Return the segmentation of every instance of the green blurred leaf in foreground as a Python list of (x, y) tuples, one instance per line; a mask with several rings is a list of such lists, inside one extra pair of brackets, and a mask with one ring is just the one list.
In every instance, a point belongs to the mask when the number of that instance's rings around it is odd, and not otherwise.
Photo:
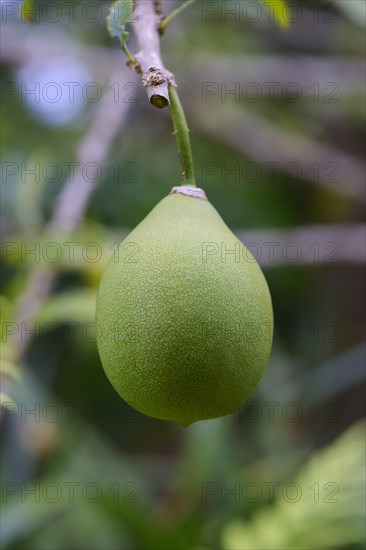
[(284, 29), (290, 27), (290, 21), (286, 14), (287, 14), (287, 8), (286, 4), (284, 0), (262, 0), (265, 6), (269, 9), (271, 17), (273, 13), (274, 18), (279, 25), (281, 27)]
[(22, 20), (24, 20), (30, 22), (34, 21), (35, 0), (24, 0), (21, 5), (21, 14)]
[(250, 523), (239, 520), (232, 521), (223, 531), (223, 548), (230, 550), (256, 549), (261, 550), (313, 548), (337, 548), (352, 545), (362, 548), (365, 541), (365, 503), (364, 499), (365, 481), (365, 422), (360, 421), (345, 432), (331, 445), (315, 454), (302, 468), (292, 483), (298, 495), (288, 493), (287, 499), (282, 495), (273, 506), (262, 509), (253, 516)]

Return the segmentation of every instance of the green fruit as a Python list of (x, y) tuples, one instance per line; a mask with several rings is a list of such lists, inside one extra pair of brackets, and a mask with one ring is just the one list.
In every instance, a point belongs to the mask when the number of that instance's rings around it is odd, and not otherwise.
[(171, 420), (187, 425), (195, 421), (222, 416), (235, 410), (252, 394), (264, 371), (271, 351), (273, 319), (270, 294), (264, 277), (254, 258), (226, 225), (200, 189), (183, 187), (173, 189), (122, 242), (106, 268), (101, 281), (97, 304), (98, 348), (106, 374), (118, 393), (133, 407), (143, 413), (157, 418)]

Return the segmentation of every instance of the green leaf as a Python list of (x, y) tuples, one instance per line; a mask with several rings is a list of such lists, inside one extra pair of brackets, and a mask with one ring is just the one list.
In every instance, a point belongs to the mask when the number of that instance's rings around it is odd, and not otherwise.
[[(12, 324), (14, 313), (14, 304), (2, 295), (0, 297), (0, 310), (1, 314), (0, 333), (0, 342), (1, 340), (0, 348), (1, 352), (0, 369), (0, 374), (10, 374), (12, 370), (12, 359), (14, 355), (12, 347), (12, 340), (9, 335), (12, 331)], [(12, 377), (16, 379), (16, 374)]]
[[(359, 27), (364, 28), (366, 27), (366, 4), (359, 0), (347, 0), (347, 2), (339, 0), (333, 0), (339, 10), (343, 12), (345, 15), (351, 22)], [(332, 17), (333, 18), (337, 14), (333, 14)], [(328, 9), (333, 6), (327, 6)], [(333, 20), (336, 21), (336, 19)]]
[[(29, 180), (27, 178), (24, 183), (20, 183), (17, 187), (16, 215), (19, 224), (23, 229), (25, 234), (34, 234), (38, 232), (43, 224), (43, 217), (41, 211), (42, 196), (46, 183), (44, 177), (35, 178), (31, 176)], [(45, 152), (37, 151), (25, 160), (28, 166), (46, 166), (47, 162), (51, 160)]]
[(129, 33), (125, 29), (126, 24), (132, 21), (134, 10), (134, 5), (132, 0), (116, 0), (112, 5), (110, 9), (109, 14), (106, 19), (107, 29), (111, 37), (117, 37), (120, 41), (122, 45), (127, 41), (129, 37)]
[(284, 0), (261, 0), (264, 5), (266, 6), (270, 13), (270, 17), (273, 14), (274, 17), (279, 26), (280, 26), (284, 29), (289, 28), (290, 24), (289, 19), (287, 15), (287, 8), (286, 4)]
[(37, 314), (35, 319), (42, 324), (57, 322), (60, 323), (68, 321), (85, 322), (93, 322), (95, 318), (95, 314), (96, 292), (87, 289), (64, 292), (49, 297)]
[(5, 409), (13, 410), (17, 407), (12, 395), (14, 393), (15, 385), (22, 380), (21, 374), (18, 366), (14, 362), (4, 358), (1, 358), (0, 363), (0, 379), (1, 383), (0, 402), (0, 406), (7, 408)]
[(22, 21), (26, 21), (30, 22), (34, 21), (35, 9), (35, 0), (24, 0), (21, 4), (21, 11), (20, 9), (21, 17)]
[(0, 372), (1, 376), (7, 376), (12, 379), (16, 381), (20, 381), (21, 380), (21, 376), (19, 368), (14, 362), (9, 360), (5, 359), (2, 358), (0, 362)]

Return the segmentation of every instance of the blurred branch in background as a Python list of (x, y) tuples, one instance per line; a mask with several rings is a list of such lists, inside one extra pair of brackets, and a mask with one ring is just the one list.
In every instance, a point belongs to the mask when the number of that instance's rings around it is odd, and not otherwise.
[[(201, 83), (227, 83), (227, 88), (230, 89), (230, 82), (245, 84), (252, 83), (298, 84), (304, 95), (314, 96), (314, 91), (308, 86), (318, 82), (320, 93), (324, 84), (336, 83), (342, 96), (361, 92), (364, 84), (365, 61), (361, 59), (325, 55), (321, 56), (302, 55), (298, 57), (268, 54), (252, 55), (245, 53), (239, 56), (208, 55), (197, 52), (186, 67), (181, 68), (189, 71), (189, 77), (194, 83), (195, 87)], [(41, 63), (60, 56), (64, 57), (70, 54), (81, 58), (96, 69), (109, 73), (113, 70), (121, 56), (119, 51), (91, 45), (87, 48), (77, 40), (59, 30), (52, 31), (47, 27), (30, 27), (22, 29), (22, 41), (19, 40), (17, 25), (2, 26), (2, 34), (0, 59), (8, 63), (21, 64), (35, 60)], [(268, 84), (261, 89), (263, 95), (270, 93), (271, 88)], [(277, 86), (272, 86), (275, 95), (283, 91)], [(331, 89), (323, 92), (329, 95)]]
[[(75, 156), (77, 167), (70, 180), (65, 183), (64, 187), (57, 200), (53, 215), (45, 228), (45, 232), (49, 235), (56, 234), (58, 239), (65, 237), (73, 231), (81, 221), (84, 214), (89, 200), (97, 184), (97, 180), (85, 180), (82, 169), (89, 163), (96, 163), (101, 167), (106, 161), (115, 138), (122, 128), (129, 108), (129, 103), (115, 101), (113, 93), (104, 95), (94, 112), (94, 116), (85, 135), (81, 141), (76, 151)], [(47, 296), (51, 291), (57, 274), (56, 270), (36, 266), (30, 274), (29, 280), (26, 290), (18, 299), (16, 305), (16, 322), (27, 322), (33, 317)], [(119, 68), (110, 78), (111, 86), (117, 82), (124, 84), (127, 70)], [(18, 357), (24, 352), (25, 343), (19, 339), (19, 335), (15, 335), (14, 350)]]
[[(129, 107), (129, 103), (121, 101), (116, 101), (113, 94), (105, 94), (100, 103), (99, 107), (95, 110), (94, 117), (85, 136), (77, 148), (75, 157), (78, 162), (78, 166), (74, 176), (74, 181), (68, 181), (58, 199), (53, 216), (46, 229), (70, 233), (80, 221), (85, 211), (88, 201), (96, 186), (98, 181), (85, 180), (83, 173), (83, 167), (92, 162), (103, 165), (108, 158), (114, 139), (121, 130), (126, 118)], [(121, 85), (125, 83), (125, 70), (118, 69), (112, 75), (110, 81), (110, 87), (117, 83)]]
[[(348, 390), (355, 385), (361, 385), (366, 377), (365, 365), (366, 359), (366, 345), (363, 341), (361, 344), (348, 349), (344, 353), (336, 355), (321, 364), (307, 375), (305, 385), (305, 390), (304, 403), (312, 404), (316, 401), (326, 402), (336, 398), (337, 395)], [(332, 384), (329, 384), (329, 380), (332, 380)]]
[[(319, 103), (322, 96), (330, 95), (332, 91), (331, 87), (324, 89), (326, 85), (337, 84), (337, 98), (339, 93), (343, 97), (349, 95), (359, 94), (364, 85), (364, 76), (366, 68), (364, 59), (359, 59), (328, 55), (318, 56), (303, 55), (295, 57), (283, 54), (279, 55), (250, 55), (212, 56), (198, 52), (189, 65), (190, 76), (196, 90), (203, 83), (210, 83), (225, 84), (228, 91), (227, 96), (233, 98), (234, 94), (230, 94), (228, 90), (235, 90), (235, 85), (243, 89), (245, 85), (258, 83), (262, 85), (260, 90), (263, 95), (269, 95), (272, 101), (283, 94), (283, 86), (287, 85), (290, 91), (295, 89), (300, 98), (310, 97), (317, 99), (316, 90), (319, 90)], [(248, 96), (255, 95), (255, 91), (249, 89)], [(318, 85), (317, 89), (314, 88), (314, 83)], [(240, 93), (236, 94), (240, 98)]]
[[(188, 104), (190, 118), (198, 122), (202, 130), (218, 141), (262, 163), (271, 163), (278, 166), (296, 163), (301, 169), (297, 177), (318, 185), (322, 182), (330, 191), (362, 202), (366, 201), (364, 182), (365, 166), (363, 162), (356, 157), (332, 145), (320, 142), (305, 134), (292, 130), (288, 130), (249, 110), (237, 107), (231, 104), (220, 104), (220, 110), (216, 110), (215, 117), (210, 116), (212, 107), (208, 102), (206, 110), (191, 100)], [(331, 181), (327, 177), (326, 168), (329, 162), (335, 162), (340, 177)], [(319, 177), (314, 179), (311, 174), (311, 169), (316, 161), (320, 169)]]
[(366, 259), (365, 241), (366, 231), (366, 226), (362, 224), (350, 224), (346, 225), (317, 225), (305, 227), (298, 226), (292, 230), (280, 230), (276, 229), (236, 231), (238, 238), (246, 245), (262, 266), (267, 268), (271, 267), (288, 265), (305, 264), (317, 265), (338, 264), (342, 262), (363, 263)]

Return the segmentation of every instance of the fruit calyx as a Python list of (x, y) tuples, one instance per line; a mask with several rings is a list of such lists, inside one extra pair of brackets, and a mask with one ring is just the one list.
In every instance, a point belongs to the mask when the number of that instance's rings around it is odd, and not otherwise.
[(170, 194), (180, 194), (203, 200), (207, 200), (206, 194), (205, 194), (204, 190), (196, 187), (186, 186), (176, 186), (171, 189)]

